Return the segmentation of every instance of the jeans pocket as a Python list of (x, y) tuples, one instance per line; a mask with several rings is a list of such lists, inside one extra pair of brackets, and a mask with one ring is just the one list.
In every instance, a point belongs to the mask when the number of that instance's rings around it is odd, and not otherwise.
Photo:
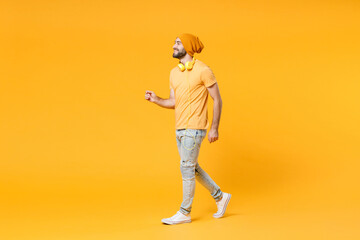
[(182, 141), (181, 141), (183, 146), (186, 150), (190, 150), (189, 151), (194, 149), (196, 145), (196, 137), (191, 135), (192, 134), (186, 134), (182, 137)]

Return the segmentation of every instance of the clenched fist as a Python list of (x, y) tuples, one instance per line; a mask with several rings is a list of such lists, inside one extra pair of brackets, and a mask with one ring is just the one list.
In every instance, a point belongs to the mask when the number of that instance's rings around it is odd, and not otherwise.
[(218, 130), (216, 129), (210, 129), (210, 130), (208, 134), (208, 139), (210, 143), (217, 141), (219, 137)]
[(156, 102), (156, 101), (158, 98), (154, 92), (153, 91), (149, 91), (147, 90), (145, 94), (145, 99), (151, 102)]

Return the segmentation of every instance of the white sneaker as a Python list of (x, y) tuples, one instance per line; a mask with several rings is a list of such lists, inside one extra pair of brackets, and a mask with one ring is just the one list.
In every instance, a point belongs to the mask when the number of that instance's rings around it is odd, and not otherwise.
[(175, 214), (175, 215), (169, 218), (165, 218), (161, 220), (163, 223), (171, 225), (174, 224), (187, 223), (191, 222), (191, 219), (190, 214), (186, 215), (185, 215), (179, 211)]
[(223, 193), (223, 196), (221, 200), (216, 202), (218, 210), (217, 213), (213, 214), (213, 217), (218, 218), (222, 217), (225, 213), (226, 209), (231, 197), (231, 194), (227, 193)]

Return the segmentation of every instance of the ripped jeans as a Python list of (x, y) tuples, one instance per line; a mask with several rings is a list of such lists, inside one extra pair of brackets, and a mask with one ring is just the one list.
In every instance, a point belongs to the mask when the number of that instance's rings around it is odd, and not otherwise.
[(217, 201), (221, 199), (223, 194), (219, 187), (202, 168), (198, 165), (198, 157), (201, 144), (206, 135), (207, 131), (206, 129), (176, 129), (176, 135), (177, 145), (181, 160), (180, 161), (180, 168), (182, 176), (183, 186), (183, 201), (180, 208), (180, 212), (186, 215), (190, 213), (191, 211), (195, 190), (195, 179), (201, 183), (210, 193), (213, 198)]

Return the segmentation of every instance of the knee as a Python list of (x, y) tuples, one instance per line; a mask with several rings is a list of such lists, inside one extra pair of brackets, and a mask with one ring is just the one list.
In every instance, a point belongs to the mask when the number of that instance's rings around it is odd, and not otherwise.
[(197, 176), (202, 175), (203, 170), (202, 169), (199, 165), (198, 162), (195, 167), (195, 175)]
[(196, 166), (192, 165), (181, 164), (180, 168), (183, 180), (184, 179), (192, 179), (194, 178), (196, 173), (195, 172), (195, 167)]

